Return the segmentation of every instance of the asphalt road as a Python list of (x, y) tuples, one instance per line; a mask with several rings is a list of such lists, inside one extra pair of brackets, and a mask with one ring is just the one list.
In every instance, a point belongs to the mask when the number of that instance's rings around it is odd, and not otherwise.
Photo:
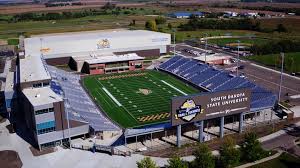
[[(252, 62), (248, 61), (241, 60), (239, 64), (240, 65), (244, 65), (244, 69), (240, 70), (239, 69), (239, 74), (243, 73), (246, 77), (249, 80), (271, 91), (275, 94), (279, 94), (280, 78), (280, 73), (277, 71), (267, 68), (258, 65)], [(299, 77), (295, 77), (288, 75), (283, 75), (282, 89), (281, 96), (281, 101), (288, 100), (289, 100), (291, 105), (300, 105), (300, 79)], [(196, 57), (195, 55), (182, 51), (185, 49), (193, 50), (201, 52), (201, 50), (197, 49), (197, 48), (182, 44), (178, 44), (177, 46), (176, 44), (176, 51), (180, 51), (181, 53), (179, 54), (186, 56), (192, 57)], [(219, 52), (235, 57), (238, 55), (217, 49), (212, 49), (212, 46), (207, 49), (211, 49), (215, 52)], [(218, 68), (225, 69), (229, 68), (236, 67), (236, 63), (234, 63), (230, 65), (221, 66), (217, 66)], [(299, 96), (299, 98), (293, 99), (289, 96)]]
[(285, 133), (279, 136), (273, 138), (269, 140), (262, 142), (262, 146), (263, 148), (268, 150), (279, 149), (283, 150), (298, 156), (299, 158), (300, 156), (300, 148), (299, 146), (295, 144), (295, 140), (299, 139), (300, 135), (300, 127), (297, 125), (293, 125), (291, 126), (290, 126), (285, 129), (284, 128)]

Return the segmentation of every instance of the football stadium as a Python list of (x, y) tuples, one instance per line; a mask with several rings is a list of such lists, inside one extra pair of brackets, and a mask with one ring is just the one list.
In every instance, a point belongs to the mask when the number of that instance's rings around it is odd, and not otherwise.
[[(109, 30), (101, 31), (41, 35), (24, 39), (24, 46), (20, 46), (25, 55), (19, 58), (18, 70), (15, 76), (19, 88), (8, 92), (16, 92), (23, 111), (18, 115), (25, 120), (24, 126), (30, 130), (30, 134), (34, 137), (35, 145), (40, 149), (51, 146), (55, 146), (77, 137), (97, 137), (105, 140), (119, 137), (116, 144), (127, 144), (127, 142), (138, 142), (138, 137), (162, 137), (168, 134), (177, 135), (177, 145), (180, 146), (180, 137), (182, 133), (192, 130), (198, 130), (200, 143), (204, 140), (204, 126), (210, 122), (219, 127), (218, 137), (224, 137), (224, 124), (239, 121), (238, 132), (243, 131), (245, 120), (254, 116), (264, 116), (265, 110), (272, 111), (277, 102), (277, 96), (273, 93), (244, 78), (221, 69), (216, 68), (187, 56), (180, 56), (170, 53), (171, 38), (170, 34), (140, 30)], [(169, 56), (157, 63), (146, 67), (144, 63), (144, 58), (157, 58), (163, 55)], [(13, 100), (6, 96), (7, 108)], [(228, 116), (234, 119), (229, 121)], [(67, 70), (62, 68), (68, 66)]]

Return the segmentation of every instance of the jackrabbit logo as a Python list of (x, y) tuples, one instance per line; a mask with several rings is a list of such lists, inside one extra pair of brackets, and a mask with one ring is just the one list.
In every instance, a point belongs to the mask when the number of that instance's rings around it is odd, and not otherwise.
[(100, 40), (97, 44), (97, 49), (111, 48), (110, 47), (110, 43), (108, 39), (102, 39), (104, 40)]
[(175, 115), (175, 119), (178, 120), (176, 119), (181, 119), (187, 122), (191, 121), (193, 119), (199, 114), (203, 113), (203, 109), (201, 109), (201, 106), (196, 105), (194, 101), (190, 99), (189, 99), (185, 101), (180, 108)]

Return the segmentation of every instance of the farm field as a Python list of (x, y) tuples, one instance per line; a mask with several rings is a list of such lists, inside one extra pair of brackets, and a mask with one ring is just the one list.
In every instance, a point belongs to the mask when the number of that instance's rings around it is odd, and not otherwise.
[[(276, 68), (280, 68), (281, 66), (281, 59), (280, 54), (270, 54), (268, 55), (259, 55), (247, 57), (247, 59), (252, 60), (265, 65)], [(284, 68), (287, 71), (291, 73), (292, 72), (300, 72), (300, 52), (295, 52), (291, 53), (285, 53)]]
[(136, 127), (154, 123), (160, 123), (169, 120), (170, 112), (171, 98), (173, 97), (196, 93), (200, 91), (165, 73), (154, 71), (138, 71), (140, 72), (105, 75), (89, 76), (83, 79), (83, 83), (89, 93), (94, 99), (94, 100), (110, 118), (121, 125), (121, 126), (126, 128), (131, 127)]

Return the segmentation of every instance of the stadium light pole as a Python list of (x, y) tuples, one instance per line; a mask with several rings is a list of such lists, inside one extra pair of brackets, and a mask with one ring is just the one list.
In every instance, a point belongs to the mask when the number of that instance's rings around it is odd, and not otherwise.
[(174, 52), (173, 50), (174, 54), (175, 57), (176, 54), (176, 47), (175, 49), (176, 43), (175, 44), (176, 36), (176, 32), (174, 28), (173, 30), (173, 46), (174, 44), (173, 48)]
[(284, 60), (284, 56), (285, 56), (283, 52), (280, 53), (282, 61), (281, 62), (281, 68), (280, 83), (278, 97), (278, 102), (280, 102), (281, 98), (280, 99), (282, 88), (283, 74)]
[[(65, 111), (66, 116), (68, 129), (68, 133), (69, 147), (70, 151), (72, 149), (71, 142), (71, 138), (70, 127), (69, 120), (69, 116), (68, 112), (69, 114), (68, 110), (66, 113)], [(65, 96), (64, 90), (62, 93), (63, 93), (63, 98), (64, 102), (66, 102), (67, 105), (68, 103), (68, 101), (66, 97)]]
[(208, 35), (209, 34), (205, 33), (205, 65), (207, 62), (207, 39)]
[(69, 117), (69, 113), (68, 115), (69, 112), (66, 113), (67, 118), (68, 132), (69, 135), (68, 140), (69, 138), (70, 151), (72, 149), (71, 142), (71, 135), (70, 130)]
[(239, 54), (240, 42), (241, 41), (237, 40), (238, 45), (237, 50), (238, 48), (237, 52), (238, 56), (237, 61), (236, 76), (239, 76), (239, 71), (238, 73), (239, 67), (239, 60), (240, 62)]

